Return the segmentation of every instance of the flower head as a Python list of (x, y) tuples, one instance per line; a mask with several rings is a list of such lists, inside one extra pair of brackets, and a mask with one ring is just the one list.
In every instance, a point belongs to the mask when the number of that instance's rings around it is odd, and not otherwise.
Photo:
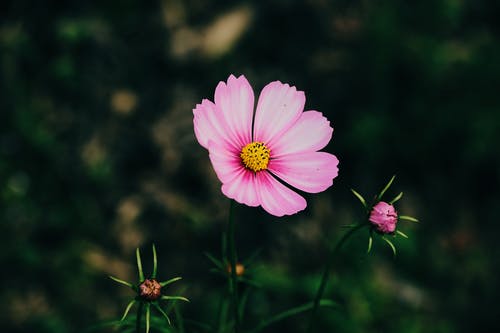
[(132, 289), (136, 296), (130, 301), (125, 310), (120, 322), (124, 321), (134, 304), (138, 302), (139, 306), (136, 319), (140, 322), (140, 318), (143, 314), (142, 308), (145, 307), (146, 328), (145, 333), (149, 332), (150, 325), (151, 307), (154, 307), (167, 321), (170, 325), (170, 320), (167, 314), (161, 307), (161, 301), (175, 301), (179, 300), (184, 301), (188, 301), (187, 298), (180, 296), (170, 296), (162, 294), (166, 286), (181, 279), (181, 277), (176, 277), (159, 283), (156, 279), (157, 271), (157, 255), (155, 245), (152, 246), (153, 254), (153, 271), (150, 278), (145, 278), (142, 266), (142, 262), (139, 249), (136, 249), (136, 256), (139, 282), (135, 284), (110, 276), (111, 279)]
[(374, 231), (380, 235), (382, 239), (389, 245), (392, 250), (394, 255), (396, 255), (396, 248), (392, 241), (387, 236), (395, 237), (398, 235), (404, 238), (409, 238), (406, 234), (399, 230), (397, 230), (397, 225), (398, 221), (403, 220), (414, 222), (418, 222), (418, 220), (410, 216), (400, 215), (399, 216), (393, 204), (398, 201), (404, 196), (402, 191), (398, 195), (388, 202), (382, 201), (382, 198), (386, 192), (391, 186), (396, 176), (392, 176), (392, 177), (379, 194), (375, 196), (373, 204), (369, 205), (367, 203), (363, 196), (353, 189), (351, 189), (352, 192), (362, 204), (367, 214), (367, 221), (357, 225), (349, 225), (349, 227), (354, 227), (358, 228), (364, 226), (369, 226), (368, 253), (371, 251), (373, 240), (372, 236)]
[(161, 295), (161, 286), (159, 282), (155, 279), (145, 279), (139, 286), (139, 296), (144, 299), (149, 301), (153, 301), (158, 299)]
[(222, 193), (240, 203), (255, 207), (260, 206), (269, 213), (276, 216), (291, 215), (306, 208), (307, 203), (303, 197), (282, 183), (285, 183), (302, 191), (316, 193), (323, 191), (332, 185), (333, 180), (338, 174), (338, 160), (334, 155), (318, 151), (325, 147), (331, 139), (333, 131), (328, 120), (318, 111), (304, 111), (305, 97), (303, 92), (279, 81), (272, 82), (265, 86), (260, 95), (254, 113), (254, 91), (244, 76), (236, 77), (231, 75), (226, 82), (220, 82), (216, 88), (214, 102), (205, 99), (193, 109), (195, 134), (199, 143), (209, 151), (209, 156), (217, 176), (222, 183)]
[(376, 231), (386, 234), (391, 234), (395, 232), (398, 219), (398, 216), (394, 206), (383, 201), (380, 201), (373, 207), (370, 213), (369, 220), (375, 227)]

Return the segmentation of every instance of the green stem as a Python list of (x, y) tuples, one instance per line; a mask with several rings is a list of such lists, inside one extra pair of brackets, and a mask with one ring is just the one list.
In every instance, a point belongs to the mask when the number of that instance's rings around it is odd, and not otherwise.
[(141, 321), (143, 309), (143, 302), (139, 302), (139, 305), (137, 310), (136, 319), (136, 333), (140, 333), (141, 331)]
[(367, 226), (364, 224), (359, 224), (351, 229), (346, 233), (342, 237), (331, 251), (327, 259), (324, 269), (321, 281), (314, 300), (308, 327), (307, 332), (311, 333), (312, 331), (318, 308), (320, 304), (320, 301), (323, 296), (326, 286), (328, 279), (329, 274), (335, 258), (336, 254), (342, 247), (349, 238), (351, 236), (357, 231), (361, 228)]
[(230, 289), (232, 298), (232, 305), (234, 317), (234, 332), (239, 333), (240, 320), (239, 316), (238, 307), (239, 302), (238, 299), (238, 293), (237, 282), (236, 267), (237, 257), (236, 253), (235, 236), (234, 209), (235, 204), (233, 200), (231, 200), (229, 209), (228, 228), (227, 234), (230, 256), (230, 260), (231, 272), (229, 280)]
[[(268, 326), (277, 322), (285, 319), (292, 316), (311, 310), (314, 306), (313, 301), (305, 304), (289, 309), (278, 314), (268, 319), (261, 322), (257, 327), (250, 331), (250, 333), (257, 333)], [(320, 300), (319, 306), (326, 307), (338, 308), (337, 304), (329, 300)]]

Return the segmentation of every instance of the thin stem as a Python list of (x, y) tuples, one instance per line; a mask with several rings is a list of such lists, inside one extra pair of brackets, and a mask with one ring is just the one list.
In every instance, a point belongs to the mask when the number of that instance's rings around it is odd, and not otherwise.
[(143, 302), (139, 302), (139, 304), (136, 316), (136, 333), (140, 333), (141, 331), (141, 321), (143, 309)]
[[(313, 301), (305, 304), (289, 309), (278, 314), (268, 319), (261, 322), (257, 327), (250, 331), (250, 333), (257, 333), (268, 326), (292, 316), (311, 310), (314, 306)], [(338, 308), (338, 305), (332, 301), (328, 300), (320, 300), (319, 306), (325, 307)]]
[(330, 252), (325, 265), (321, 281), (314, 300), (308, 327), (307, 332), (312, 332), (313, 327), (316, 316), (317, 310), (320, 304), (321, 299), (325, 290), (328, 279), (329, 273), (333, 264), (335, 257), (337, 253), (342, 247), (349, 238), (357, 231), (362, 228), (366, 226), (365, 224), (359, 224), (351, 229), (346, 233), (342, 237), (337, 243), (335, 247)]
[(230, 204), (228, 222), (228, 229), (227, 233), (230, 256), (230, 262), (231, 272), (229, 280), (230, 290), (232, 298), (232, 304), (234, 319), (234, 332), (239, 333), (240, 321), (238, 308), (239, 306), (237, 282), (236, 267), (237, 258), (235, 240), (234, 208), (235, 204), (233, 200), (231, 200)]

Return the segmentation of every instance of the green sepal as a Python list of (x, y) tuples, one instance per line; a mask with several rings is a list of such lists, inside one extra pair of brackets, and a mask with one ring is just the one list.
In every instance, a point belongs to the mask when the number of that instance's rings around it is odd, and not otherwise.
[(370, 253), (372, 247), (373, 239), (372, 235), (370, 233), (369, 237), (368, 242), (367, 254)]
[(359, 193), (353, 189), (351, 189), (351, 192), (355, 195), (365, 208), (367, 208), (366, 202), (364, 198)]
[(117, 282), (124, 285), (129, 287), (133, 289), (134, 290), (135, 290), (133, 284), (130, 283), (123, 280), (117, 278), (113, 276), (109, 275), (108, 277), (116, 282)]
[(382, 237), (382, 238), (391, 248), (393, 252), (393, 255), (396, 256), (396, 248), (392, 242), (388, 239), (386, 237)]
[(187, 298), (180, 296), (167, 296), (165, 295), (160, 297), (162, 298), (160, 299), (165, 300), (181, 300), (186, 302), (190, 302), (189, 301)]
[(151, 278), (154, 279), (156, 279), (157, 273), (157, 254), (156, 249), (154, 244), (152, 244), (153, 260), (153, 270)]
[(389, 204), (393, 205), (391, 204), (393, 204), (402, 198), (403, 194), (403, 192), (400, 192), (396, 197), (389, 202)]
[(120, 320), (121, 321), (123, 321), (126, 317), (133, 305), (134, 305), (136, 301), (135, 299), (130, 302), (129, 303), (126, 308), (123, 315)]
[(140, 253), (140, 251), (138, 247), (136, 250), (136, 257), (138, 270), (139, 278), (139, 282), (141, 283), (145, 280), (143, 271), (141, 258)]
[(225, 268), (222, 262), (209, 253), (208, 252), (204, 252), (205, 256), (218, 268), (223, 271), (225, 270)]
[(419, 222), (419, 220), (410, 216), (402, 215), (400, 215), (399, 218), (399, 220), (403, 220), (417, 223)]
[(163, 309), (155, 302), (153, 303), (152, 303), (159, 312), (164, 316), (167, 321), (170, 326), (171, 324), (171, 323), (170, 319)]
[(182, 279), (182, 277), (176, 277), (171, 279), (170, 279), (166, 281), (160, 282), (161, 287), (163, 287), (177, 281)]
[(150, 303), (145, 303), (146, 309), (145, 313), (146, 325), (146, 333), (149, 333), (150, 325)]
[(394, 174), (387, 184), (382, 190), (377, 197), (379, 201), (382, 197), (392, 184), (396, 176)]
[(406, 234), (401, 231), (397, 230), (396, 233), (407, 239), (409, 238)]

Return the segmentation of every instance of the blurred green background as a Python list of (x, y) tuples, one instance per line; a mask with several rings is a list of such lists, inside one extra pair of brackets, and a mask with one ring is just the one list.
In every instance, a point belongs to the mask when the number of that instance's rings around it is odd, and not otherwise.
[[(348, 189), (352, 187), (369, 197), (377, 193), (394, 172), (398, 176), (388, 195), (406, 192), (397, 207), (400, 213), (419, 217), (421, 225), (404, 224), (400, 227), (411, 239), (396, 240), (400, 254), (393, 260), (389, 247), (376, 241), (371, 255), (365, 256), (367, 234), (360, 234), (347, 246), (334, 268), (326, 295), (342, 304), (342, 311), (321, 311), (317, 332), (493, 332), (500, 314), (498, 224), (500, 165), (500, 2), (481, 0), (287, 1), (283, 0), (222, 2), (213, 0), (113, 1), (18, 1), (0, 3), (0, 210), (1, 252), (0, 326), (2, 332), (78, 332), (94, 324), (119, 317), (132, 293), (107, 278), (108, 274), (134, 281), (134, 249), (141, 246), (146, 270), (151, 269), (150, 243), (158, 245), (160, 278), (185, 277), (170, 290), (172, 294), (183, 292), (192, 302), (181, 307), (185, 317), (213, 323), (224, 280), (209, 272), (211, 265), (202, 252), (220, 253), (220, 234), (225, 227), (229, 202), (221, 193), (206, 151), (196, 143), (192, 126), (192, 108), (203, 98), (212, 99), (216, 84), (233, 73), (246, 75), (257, 93), (271, 80), (287, 82), (306, 92), (306, 108), (324, 112), (335, 127), (334, 138), (326, 149), (340, 158), (340, 174), (329, 191), (308, 197), (307, 211), (283, 220), (266, 215), (261, 209), (236, 208), (238, 252), (243, 258), (262, 248), (253, 276), (261, 285), (249, 299), (245, 328), (255, 326), (259, 320), (312, 298), (328, 248), (345, 231), (340, 225), (355, 222), (362, 216), (359, 205)], [(308, 319), (302, 315), (272, 326), (264, 332), (303, 332)]]

